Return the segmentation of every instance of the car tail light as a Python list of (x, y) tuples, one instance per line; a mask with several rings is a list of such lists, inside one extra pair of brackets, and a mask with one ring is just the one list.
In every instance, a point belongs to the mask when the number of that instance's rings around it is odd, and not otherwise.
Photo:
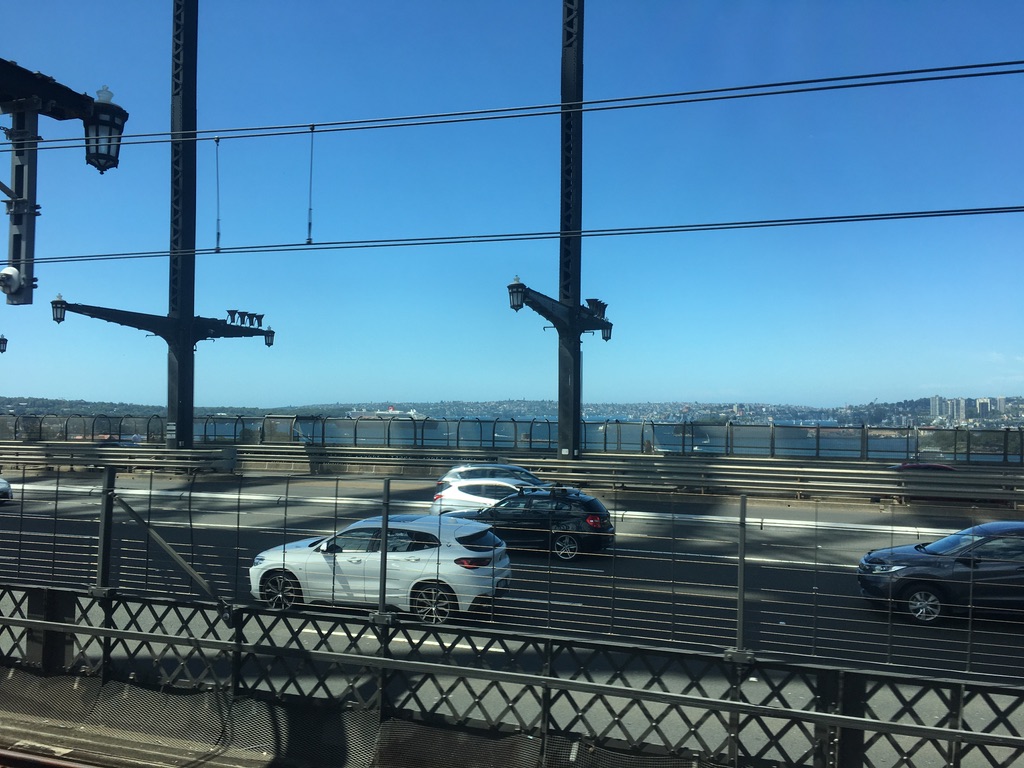
[(467, 569), (474, 569), (490, 565), (491, 561), (491, 557), (460, 557), (455, 560), (456, 564)]
[(604, 527), (604, 524), (600, 515), (594, 514), (588, 514), (585, 519), (585, 523), (589, 526), (595, 529), (600, 529)]
[(442, 494), (440, 493), (436, 493), (433, 498), (434, 501), (440, 500), (442, 498)]

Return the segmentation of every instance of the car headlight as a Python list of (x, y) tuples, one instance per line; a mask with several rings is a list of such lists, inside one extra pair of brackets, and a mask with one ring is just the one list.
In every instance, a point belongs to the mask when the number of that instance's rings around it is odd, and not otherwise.
[(261, 565), (265, 562), (265, 557), (263, 554), (259, 554), (254, 558), (253, 563), (253, 567), (257, 567)]
[(866, 567), (868, 573), (875, 574), (887, 574), (896, 572), (903, 569), (908, 566), (903, 565), (883, 564), (867, 564)]

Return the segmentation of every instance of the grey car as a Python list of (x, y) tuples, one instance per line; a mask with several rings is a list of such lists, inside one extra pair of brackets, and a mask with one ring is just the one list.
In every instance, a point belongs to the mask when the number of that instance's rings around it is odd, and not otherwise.
[(917, 622), (931, 623), (951, 613), (976, 608), (995, 608), (1024, 609), (1024, 523), (1017, 521), (983, 523), (928, 543), (908, 544), (872, 550), (861, 559), (858, 569), (858, 579), (862, 594), (872, 600), (892, 603)]

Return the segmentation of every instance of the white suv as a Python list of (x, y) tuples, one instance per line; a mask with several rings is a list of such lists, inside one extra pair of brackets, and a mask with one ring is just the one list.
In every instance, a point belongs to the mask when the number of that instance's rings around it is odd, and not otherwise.
[(419, 515), (389, 515), (386, 553), (381, 548), (383, 520), (380, 516), (359, 521), (331, 536), (310, 538), (271, 548), (257, 555), (249, 572), (251, 594), (275, 608), (290, 608), (298, 604), (314, 602), (379, 605), (381, 561), (385, 556), (387, 569), (385, 605), (413, 613), (428, 623), (444, 623), (455, 612), (468, 612), (476, 601), (491, 599), (507, 591), (511, 581), (511, 567), (505, 544), (488, 525), (455, 518)]
[(467, 509), (478, 509), (491, 506), (510, 495), (517, 494), (524, 484), (512, 479), (490, 478), (492, 479), (474, 479), (445, 481), (437, 486), (431, 507), (431, 513), (435, 515), (454, 510)]
[(514, 481), (520, 485), (543, 486), (549, 486), (553, 483), (544, 481), (521, 466), (497, 463), (478, 463), (458, 466), (454, 467), (436, 481), (438, 486), (450, 481), (473, 479), (488, 479), (497, 478)]

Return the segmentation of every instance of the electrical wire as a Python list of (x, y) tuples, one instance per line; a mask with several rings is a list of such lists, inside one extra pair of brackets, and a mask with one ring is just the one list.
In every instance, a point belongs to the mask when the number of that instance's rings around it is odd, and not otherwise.
[[(771, 96), (778, 96), (847, 89), (912, 84), (1009, 75), (1024, 74), (1024, 60), (819, 78), (741, 86), (584, 101), (570, 107), (559, 103), (354, 120), (320, 123), (315, 126), (320, 133), (422, 126), (560, 115), (566, 109), (585, 113), (602, 111), (656, 107)], [(179, 135), (167, 132), (139, 134), (124, 134), (121, 146), (170, 143), (178, 141), (202, 142), (234, 139), (279, 137), (305, 133), (311, 130), (310, 123), (196, 130)], [(38, 140), (38, 149), (74, 149), (84, 147), (84, 139), (66, 139)]]
[[(195, 255), (225, 254), (230, 255), (293, 252), (460, 245), (507, 242), (552, 240), (567, 236), (576, 236), (584, 238), (659, 235), (765, 228), (864, 223), (919, 219), (1024, 213), (1024, 206), (992, 207), (914, 211), (793, 218), (597, 229), (563, 232), (557, 231), (380, 239), (368, 240), (334, 241), (319, 243), (284, 243), (196, 249)], [(75, 256), (35, 258), (35, 263), (61, 263), (142, 259), (168, 257), (168, 251), (146, 251)]]
[[(449, 124), (464, 122), (559, 115), (564, 108), (560, 103), (529, 106), (452, 112), (386, 118), (353, 120), (316, 124), (286, 125), (194, 131), (182, 136), (165, 133), (127, 135), (121, 144), (159, 144), (177, 141), (214, 141), (217, 148), (217, 243), (214, 249), (195, 249), (196, 255), (341, 250), (548, 240), (569, 236), (592, 237), (638, 236), (761, 228), (856, 223), (912, 219), (1022, 213), (1024, 206), (1012, 206), (843, 215), (816, 217), (583, 230), (576, 232), (550, 231), (323, 242), (315, 245), (312, 241), (313, 132), (331, 132)], [(306, 242), (251, 245), (226, 248), (220, 247), (219, 180), (219, 150), (221, 139), (263, 138), (293, 135), (302, 132), (310, 134), (309, 205)], [(854, 88), (885, 86), (1020, 74), (1024, 73), (1024, 60), (799, 80), (763, 84), (586, 101), (572, 108), (582, 112), (643, 108), (767, 96), (776, 96)], [(168, 256), (168, 251), (138, 251), (131, 252), (35, 258), (35, 263), (58, 263), (159, 258)], [(58, 139), (40, 142), (40, 149), (67, 149), (84, 146), (80, 140)]]

